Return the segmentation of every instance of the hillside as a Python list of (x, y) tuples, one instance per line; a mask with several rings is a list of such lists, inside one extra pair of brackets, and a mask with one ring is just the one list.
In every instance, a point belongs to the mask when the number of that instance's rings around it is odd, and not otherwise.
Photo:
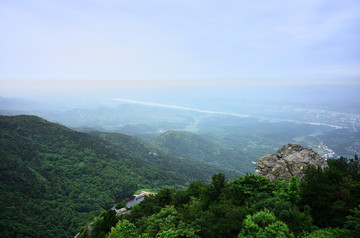
[[(187, 156), (183, 156), (175, 151), (162, 150), (153, 144), (133, 136), (117, 133), (95, 132), (91, 132), (90, 134), (97, 136), (113, 145), (118, 149), (125, 151), (143, 159), (148, 163), (153, 165), (160, 169), (167, 170), (172, 170), (178, 173), (186, 176), (190, 178), (209, 179), (211, 174), (215, 171), (221, 172), (232, 178), (237, 176), (240, 172), (232, 168), (227, 168), (217, 167), (213, 164), (206, 161), (195, 159), (189, 155)], [(194, 172), (198, 173), (195, 176)]]
[(0, 116), (0, 145), (1, 165), (0, 225), (1, 237), (16, 237), (20, 236), (41, 237), (72, 237), (81, 224), (91, 215), (97, 214), (101, 210), (113, 202), (114, 198), (127, 196), (132, 194), (139, 188), (160, 188), (164, 186), (182, 186), (196, 179), (208, 179), (215, 169), (209, 166), (196, 163), (191, 164), (183, 163), (181, 159), (174, 157), (168, 159), (166, 155), (156, 156), (138, 139), (123, 135), (112, 135), (126, 139), (121, 141), (117, 140), (116, 145), (100, 138), (99, 135), (76, 132), (58, 124), (52, 123), (35, 116), (16, 116), (12, 117)]
[(167, 153), (191, 160), (195, 160), (208, 163), (215, 166), (222, 168), (231, 169), (235, 169), (241, 171), (253, 172), (253, 168), (248, 168), (245, 160), (245, 156), (238, 152), (233, 149), (227, 148), (222, 145), (214, 143), (199, 135), (190, 132), (184, 131), (167, 131), (154, 139), (152, 142), (153, 145), (158, 147)]

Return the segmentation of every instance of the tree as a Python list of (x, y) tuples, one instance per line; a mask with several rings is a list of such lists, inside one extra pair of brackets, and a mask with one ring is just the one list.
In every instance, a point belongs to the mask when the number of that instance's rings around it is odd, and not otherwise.
[(199, 197), (201, 192), (205, 187), (205, 185), (203, 181), (200, 180), (192, 182), (188, 187), (187, 190), (186, 189), (188, 195), (191, 196), (195, 197)]
[(349, 229), (354, 237), (360, 237), (360, 206), (359, 204), (358, 208), (354, 208), (352, 211), (351, 209), (352, 215), (347, 216), (347, 220), (345, 224), (345, 227)]
[(313, 231), (314, 232), (304, 234), (302, 237), (305, 238), (327, 238), (329, 237), (336, 238), (353, 237), (357, 237), (355, 236), (351, 236), (351, 235), (346, 229), (336, 228), (324, 228), (326, 229), (321, 229)]
[(277, 219), (285, 223), (288, 227), (291, 232), (296, 236), (304, 232), (309, 232), (313, 231), (314, 227), (312, 223), (313, 221), (310, 214), (309, 208), (307, 205), (304, 209), (304, 211), (300, 211), (298, 207), (290, 202), (276, 196), (269, 198), (265, 199), (258, 202), (255, 209), (267, 209), (275, 215)]
[(220, 173), (216, 174), (214, 174), (212, 178), (212, 183), (211, 183), (215, 191), (215, 193), (218, 197), (220, 195), (223, 189), (226, 185), (227, 184), (226, 180), (226, 176), (224, 174)]
[(121, 202), (116, 204), (115, 208), (118, 209), (120, 209), (126, 207), (127, 202), (131, 201), (130, 200), (129, 198), (125, 198), (125, 199), (121, 201)]
[(219, 173), (213, 175), (211, 184), (209, 185), (204, 186), (204, 188), (200, 195), (202, 200), (203, 200), (203, 204), (204, 208), (205, 208), (211, 205), (210, 204), (218, 202), (223, 191), (227, 185), (227, 183), (225, 175), (221, 173)]
[(329, 167), (323, 170), (319, 168), (310, 167), (305, 170), (305, 175), (301, 187), (301, 199), (300, 204), (310, 206), (312, 215), (316, 226), (324, 228), (329, 226), (334, 227), (343, 227), (346, 221), (346, 216), (350, 215), (350, 210), (355, 208), (360, 202), (360, 169), (359, 160), (356, 155), (354, 159), (349, 159), (342, 157), (338, 159), (331, 159), (327, 160)]
[(144, 227), (146, 227), (145, 232), (141, 237), (183, 237), (187, 237), (196, 238), (200, 237), (195, 234), (199, 231), (198, 227), (187, 224), (184, 223), (180, 214), (176, 210), (173, 206), (167, 206), (158, 213), (152, 215), (147, 219), (145, 220)]
[(170, 205), (173, 199), (173, 193), (170, 188), (165, 188), (161, 190), (156, 194), (156, 198), (160, 206)]
[(311, 214), (313, 218), (315, 225), (319, 227), (326, 227), (331, 225), (333, 215), (332, 210), (332, 204), (334, 201), (334, 184), (327, 177), (327, 175), (321, 168), (309, 167), (305, 170), (305, 175), (302, 182), (301, 187), (301, 206), (309, 205), (311, 209)]
[(243, 223), (243, 228), (239, 234), (238, 233), (238, 238), (246, 238), (244, 237), (250, 238), (254, 237), (259, 238), (277, 238), (294, 237), (290, 232), (286, 224), (282, 222), (277, 220), (274, 214), (270, 212), (266, 209), (257, 213), (256, 214), (247, 216)]
[(289, 201), (293, 204), (295, 204), (299, 203), (300, 199), (301, 199), (300, 194), (300, 185), (296, 177), (292, 177), (288, 185), (288, 187), (287, 192), (289, 197)]
[(107, 236), (106, 238), (133, 238), (138, 237), (138, 232), (136, 226), (132, 223), (131, 223), (127, 220), (120, 220), (116, 225), (116, 227), (112, 227), (110, 232)]
[(229, 185), (228, 191), (228, 195), (232, 200), (235, 204), (241, 204), (247, 199), (256, 196), (257, 194), (264, 193), (271, 194), (274, 190), (274, 186), (270, 181), (269, 179), (265, 177), (247, 173), (246, 176), (237, 178), (232, 180)]
[(181, 220), (179, 224), (176, 228), (171, 228), (167, 230), (160, 231), (157, 235), (156, 237), (163, 238), (199, 238), (201, 237), (196, 234), (197, 231), (198, 233), (198, 229), (194, 229), (193, 227), (189, 226), (183, 222)]
[(113, 210), (108, 210), (106, 213), (105, 211), (98, 216), (92, 226), (91, 236), (94, 237), (105, 237), (106, 234), (110, 231), (112, 227), (116, 225), (118, 221), (118, 219), (116, 216), (116, 212)]
[(288, 182), (285, 180), (274, 180), (273, 183), (275, 186), (275, 191), (274, 189), (273, 194), (277, 199), (284, 200), (288, 201), (290, 198), (289, 199), (288, 188)]

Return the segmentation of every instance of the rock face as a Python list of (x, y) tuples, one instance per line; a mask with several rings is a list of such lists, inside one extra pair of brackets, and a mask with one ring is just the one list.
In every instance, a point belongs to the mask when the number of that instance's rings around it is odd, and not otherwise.
[(288, 144), (279, 149), (276, 154), (268, 154), (259, 159), (259, 160), (256, 164), (256, 169), (259, 175), (267, 176), (271, 181), (277, 179), (284, 179), (289, 180), (293, 176), (297, 176), (300, 180), (304, 175), (303, 170), (310, 165), (323, 168), (327, 167), (327, 162), (320, 156), (316, 152), (311, 149), (305, 148), (297, 144)]

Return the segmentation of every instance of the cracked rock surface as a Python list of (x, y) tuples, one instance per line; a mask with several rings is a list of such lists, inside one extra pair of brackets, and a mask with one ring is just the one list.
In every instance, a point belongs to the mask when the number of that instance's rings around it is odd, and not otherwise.
[(283, 179), (290, 180), (291, 176), (295, 176), (301, 179), (304, 175), (304, 169), (311, 165), (317, 167), (319, 166), (323, 169), (327, 167), (327, 162), (320, 156), (316, 152), (311, 149), (305, 148), (300, 145), (296, 144), (287, 144), (278, 150), (276, 154), (268, 154), (260, 158), (256, 165), (256, 169), (259, 175), (262, 175), (267, 177), (272, 181), (276, 179)]

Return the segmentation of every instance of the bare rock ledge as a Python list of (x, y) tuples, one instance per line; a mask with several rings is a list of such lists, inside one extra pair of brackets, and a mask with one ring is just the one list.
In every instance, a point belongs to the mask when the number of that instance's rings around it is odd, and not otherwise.
[(328, 166), (326, 161), (314, 151), (311, 149), (305, 148), (300, 145), (296, 144), (287, 144), (278, 150), (276, 154), (268, 154), (260, 158), (256, 165), (256, 169), (259, 175), (262, 175), (268, 178), (272, 181), (276, 179), (281, 179), (290, 180), (291, 176), (295, 176), (300, 180), (304, 175), (304, 169), (309, 166), (313, 166), (317, 167), (319, 166), (323, 169)]

